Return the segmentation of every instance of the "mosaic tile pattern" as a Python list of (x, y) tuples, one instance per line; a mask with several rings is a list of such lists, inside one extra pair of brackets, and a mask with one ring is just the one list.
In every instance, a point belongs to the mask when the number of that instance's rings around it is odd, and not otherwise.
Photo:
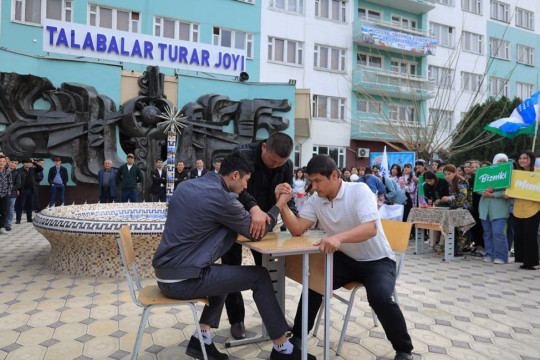
[[(9, 235), (0, 236), (0, 245), (4, 250), (0, 255), (0, 359), (129, 359), (142, 310), (132, 303), (125, 280), (104, 277), (76, 276), (57, 273), (45, 267), (50, 249), (49, 242), (38, 233), (30, 223), (13, 226)], [(412, 245), (396, 288), (413, 342), (415, 359), (540, 359), (540, 271), (520, 271), (515, 264), (500, 265), (482, 262), (479, 258), (468, 258), (462, 261), (444, 262), (433, 253), (412, 256)], [(184, 352), (186, 344), (195, 329), (189, 309), (183, 307), (165, 308), (152, 311), (142, 344), (138, 359), (188, 359)], [(394, 352), (380, 327), (374, 328), (370, 308), (364, 299), (355, 303), (342, 353), (344, 359), (393, 359)], [(272, 346), (270, 341), (225, 350), (223, 343), (230, 338), (228, 322), (224, 311), (221, 327), (213, 332), (218, 349), (228, 352), (231, 359), (268, 359)], [(332, 347), (335, 352), (346, 306), (332, 300), (331, 337)], [(260, 331), (261, 321), (249, 291), (243, 294), (246, 301), (246, 328), (253, 333)], [(301, 290), (298, 284), (288, 281), (286, 305), (288, 319), (292, 321)], [(310, 352), (322, 359), (322, 342), (320, 338), (309, 337)], [(154, 283), (147, 278), (145, 284)]]
[(166, 211), (166, 203), (119, 203), (115, 204), (91, 204), (64, 206), (45, 209), (35, 216), (33, 225), (51, 244), (50, 254), (47, 263), (47, 268), (54, 271), (74, 275), (124, 278), (123, 270), (116, 239), (120, 228), (126, 225), (130, 225), (136, 254), (136, 263), (140, 270), (139, 274), (144, 278), (152, 278), (154, 274), (151, 264), (153, 254), (159, 243), (163, 229)]

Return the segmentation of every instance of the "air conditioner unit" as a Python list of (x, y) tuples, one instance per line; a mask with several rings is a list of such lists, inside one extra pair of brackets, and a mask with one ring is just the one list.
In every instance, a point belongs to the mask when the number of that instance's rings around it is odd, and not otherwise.
[(357, 151), (357, 157), (362, 158), (366, 158), (370, 156), (370, 149), (368, 148), (358, 148)]

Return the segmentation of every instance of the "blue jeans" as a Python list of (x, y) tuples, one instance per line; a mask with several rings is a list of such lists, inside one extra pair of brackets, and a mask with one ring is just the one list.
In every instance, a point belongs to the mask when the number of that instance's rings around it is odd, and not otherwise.
[(55, 204), (56, 193), (59, 192), (60, 200), (60, 204), (63, 205), (64, 203), (65, 186), (61, 184), (53, 184), (51, 187), (51, 197), (49, 205), (52, 208)]
[(135, 202), (134, 203), (138, 202), (138, 194), (137, 190), (127, 191), (122, 190), (121, 197), (121, 202), (127, 202), (129, 198), (130, 203), (131, 202)]
[(17, 198), (15, 197), (10, 197), (9, 202), (9, 206), (7, 214), (6, 227), (11, 227), (12, 225), (14, 212), (15, 212), (14, 206)]
[(488, 215), (487, 220), (482, 220), (482, 225), (484, 232), (484, 240), (486, 252), (486, 257), (493, 259), (498, 259), (508, 263), (508, 241), (504, 231), (507, 220), (506, 218), (502, 218), (493, 220), (490, 220)]

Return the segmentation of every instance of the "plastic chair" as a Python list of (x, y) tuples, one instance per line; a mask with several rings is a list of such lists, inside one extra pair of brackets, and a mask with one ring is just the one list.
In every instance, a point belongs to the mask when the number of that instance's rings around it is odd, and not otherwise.
[[(391, 220), (381, 219), (384, 232), (393, 251), (399, 255), (396, 271), (396, 282), (400, 274), (408, 245), (412, 224), (410, 223)], [(336, 353), (336, 355), (340, 355), (346, 332), (351, 312), (353, 307), (356, 294), (359, 289), (363, 287), (363, 284), (359, 282), (354, 281), (344, 285), (343, 288), (352, 291), (348, 300), (334, 293), (333, 296), (334, 297), (343, 303), (348, 305), (341, 334)], [(318, 315), (313, 333), (315, 337), (317, 334), (324, 310), (324, 297), (323, 299), (323, 304), (320, 309)], [(378, 327), (378, 320), (373, 310), (372, 315), (375, 327)], [(394, 287), (393, 295), (395, 302), (399, 304), (397, 294)]]
[(168, 298), (163, 294), (157, 285), (151, 285), (143, 288), (140, 283), (135, 262), (135, 254), (129, 226), (125, 226), (120, 230), (120, 234), (117, 240), (121, 255), (124, 269), (128, 283), (131, 296), (134, 303), (143, 308), (143, 312), (131, 358), (132, 360), (136, 359), (148, 318), (151, 309), (155, 307), (184, 305), (190, 307), (192, 311), (194, 320), (201, 344), (204, 359), (208, 360), (195, 306), (198, 302), (208, 305), (209, 303), (207, 298), (181, 300)]

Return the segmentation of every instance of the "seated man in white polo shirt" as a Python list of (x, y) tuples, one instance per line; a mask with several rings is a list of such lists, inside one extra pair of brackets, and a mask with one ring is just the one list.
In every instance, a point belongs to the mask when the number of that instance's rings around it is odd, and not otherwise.
[[(342, 181), (339, 177), (339, 171), (335, 162), (328, 155), (316, 155), (308, 162), (307, 171), (315, 194), (309, 198), (297, 218), (286, 206), (281, 211), (283, 220), (292, 235), (301, 235), (318, 220), (328, 236), (319, 242), (320, 251), (327, 253), (334, 253), (333, 280), (333, 288), (337, 289), (352, 281), (359, 281), (365, 286), (369, 304), (377, 315), (388, 338), (396, 352), (395, 359), (412, 359), (411, 352), (413, 348), (403, 315), (399, 307), (392, 298), (396, 277), (396, 268), (395, 257), (383, 231), (374, 194), (365, 183), (352, 183)], [(308, 302), (308, 331), (312, 329), (318, 311), (322, 302), (322, 295), (310, 290)], [(301, 302), (300, 300), (297, 311), (293, 331), (294, 337), (301, 338)], [(292, 190), (289, 184), (285, 183), (276, 186), (276, 197), (286, 193), (291, 196)]]

